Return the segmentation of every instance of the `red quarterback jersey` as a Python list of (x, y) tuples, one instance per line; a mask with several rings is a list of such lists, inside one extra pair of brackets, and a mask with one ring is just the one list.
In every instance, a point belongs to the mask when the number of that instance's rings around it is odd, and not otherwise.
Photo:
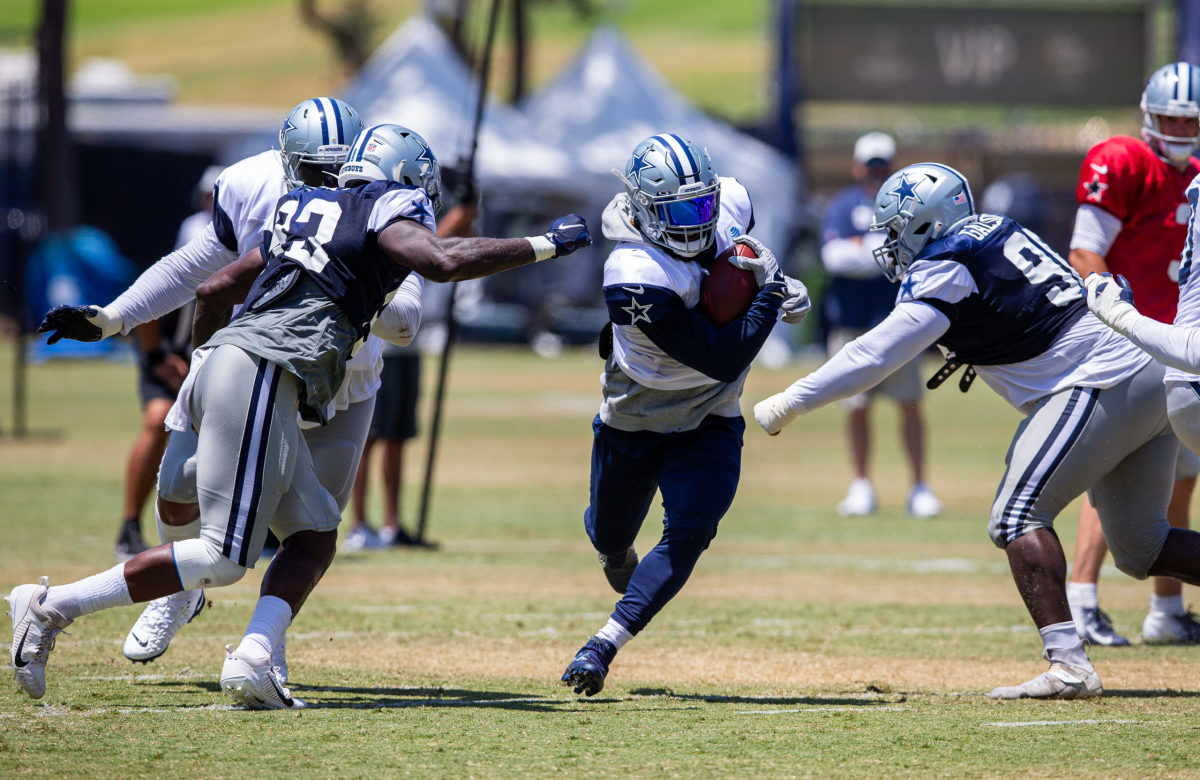
[(1140, 313), (1169, 324), (1174, 320), (1179, 294), (1177, 279), (1178, 262), (1187, 236), (1190, 211), (1185, 195), (1187, 187), (1200, 170), (1200, 160), (1192, 156), (1183, 171), (1161, 160), (1143, 140), (1122, 136), (1116, 136), (1098, 144), (1089, 151), (1082, 164), (1077, 189), (1077, 203), (1098, 206), (1122, 221), (1122, 228), (1105, 258), (1110, 271), (1124, 275), (1132, 285)]

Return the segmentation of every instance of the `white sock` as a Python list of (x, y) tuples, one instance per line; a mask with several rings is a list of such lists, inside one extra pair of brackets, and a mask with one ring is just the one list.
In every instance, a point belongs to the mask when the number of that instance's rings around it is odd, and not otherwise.
[(604, 639), (615, 645), (618, 650), (626, 643), (633, 638), (633, 635), (622, 625), (615, 620), (610, 618), (604, 627), (599, 630), (596, 634), (597, 637)]
[(1068, 581), (1067, 586), (1067, 598), (1070, 606), (1075, 609), (1098, 608), (1097, 584), (1093, 583)]
[(73, 620), (85, 614), (89, 614), (113, 607), (133, 605), (124, 575), (124, 562), (105, 571), (66, 585), (51, 587), (48, 592), (44, 604), (53, 608), (68, 618)]
[(1159, 612), (1175, 616), (1184, 615), (1186, 612), (1184, 608), (1182, 594), (1161, 597), (1151, 593), (1150, 600), (1150, 608), (1151, 612)]
[(292, 618), (291, 608), (284, 600), (273, 596), (263, 596), (258, 601), (244, 636), (237, 649), (238, 654), (255, 661), (267, 662), (275, 646), (280, 643)]
[(155, 513), (156, 525), (161, 543), (175, 542), (199, 538), (201, 525), (199, 518), (189, 523), (182, 525), (169, 525), (163, 522), (159, 515), (156, 502)]
[(1087, 655), (1082, 641), (1077, 634), (1075, 625), (1073, 621), (1066, 621), (1041, 628), (1039, 632), (1042, 638), (1047, 656), (1051, 662), (1062, 663), (1077, 669), (1092, 671), (1093, 667)]

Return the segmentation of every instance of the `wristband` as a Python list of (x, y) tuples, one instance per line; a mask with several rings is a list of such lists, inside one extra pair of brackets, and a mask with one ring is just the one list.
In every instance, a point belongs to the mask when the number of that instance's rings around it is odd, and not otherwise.
[(535, 257), (535, 262), (539, 262), (556, 257), (556, 249), (554, 244), (550, 239), (543, 235), (526, 237), (533, 249)]

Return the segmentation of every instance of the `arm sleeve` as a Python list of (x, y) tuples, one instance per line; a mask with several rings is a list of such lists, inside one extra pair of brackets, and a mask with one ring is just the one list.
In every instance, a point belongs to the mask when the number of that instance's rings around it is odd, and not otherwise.
[(883, 238), (882, 232), (874, 232), (863, 235), (861, 239), (847, 238), (836, 238), (825, 242), (821, 249), (821, 259), (826, 270), (832, 274), (854, 278), (874, 278), (880, 276), (880, 269), (873, 256), (874, 249), (882, 244)]
[(758, 353), (774, 325), (783, 299), (778, 284), (768, 284), (759, 290), (748, 311), (722, 328), (717, 328), (700, 310), (687, 308), (677, 294), (667, 288), (646, 286), (631, 294), (627, 286), (614, 285), (603, 289), (611, 321), (616, 325), (631, 325), (640, 329), (656, 346), (673, 359), (717, 381), (732, 382), (739, 378)]
[(785, 392), (789, 408), (798, 413), (805, 413), (832, 402), (859, 394), (875, 386), (938, 340), (950, 328), (950, 320), (931, 306), (920, 303), (912, 302), (898, 305), (885, 320), (862, 336), (852, 341), (815, 371), (791, 385)]
[(1128, 333), (1128, 337), (1133, 343), (1163, 364), (1193, 374), (1200, 374), (1200, 329), (1191, 327), (1171, 325), (1159, 322), (1143, 315), (1138, 315)]
[(384, 340), (398, 346), (406, 346), (412, 342), (420, 326), (422, 315), (422, 302), (423, 278), (414, 272), (408, 275), (402, 283), (396, 294), (371, 325), (371, 333)]
[(173, 311), (194, 298), (196, 287), (221, 268), (237, 259), (236, 253), (226, 248), (218, 239), (211, 224), (198, 236), (187, 244), (160, 259), (138, 277), (132, 285), (111, 303), (123, 318), (122, 333), (127, 334), (138, 325), (155, 320)]
[(1084, 204), (1078, 207), (1069, 249), (1083, 249), (1105, 257), (1120, 233), (1123, 225), (1120, 219), (1102, 208), (1088, 204)]

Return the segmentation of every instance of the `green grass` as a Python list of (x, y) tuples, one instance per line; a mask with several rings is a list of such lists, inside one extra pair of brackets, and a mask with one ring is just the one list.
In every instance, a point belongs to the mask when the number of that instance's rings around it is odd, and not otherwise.
[[(739, 495), (687, 587), (619, 656), (600, 697), (580, 700), (556, 682), (578, 644), (603, 623), (613, 601), (581, 527), (599, 363), (587, 350), (544, 361), (520, 349), (463, 348), (454, 360), (430, 531), (440, 550), (342, 553), (289, 631), (289, 654), (295, 693), (313, 706), (299, 713), (254, 713), (230, 709), (217, 687), (223, 645), (242, 635), (263, 566), (235, 586), (210, 591), (211, 608), (181, 633), (166, 655), (148, 667), (128, 664), (119, 648), (138, 608), (117, 609), (78, 620), (50, 657), (47, 697), (33, 703), (8, 682), (0, 684), (0, 777), (159, 777), (183, 772), (208, 777), (528, 777), (1065, 776), (1182, 777), (1194, 775), (1195, 650), (1141, 646), (1092, 652), (1107, 690), (1100, 701), (995, 703), (981, 694), (992, 686), (1026, 679), (1041, 669), (1040, 644), (1009, 578), (1003, 555), (986, 540), (986, 515), (1017, 416), (981, 385), (966, 396), (947, 388), (928, 395), (932, 482), (947, 505), (943, 517), (918, 521), (901, 512), (907, 482), (890, 405), (877, 406), (875, 473), (883, 509), (871, 519), (842, 519), (831, 510), (847, 484), (841, 410), (829, 408), (799, 420), (777, 439), (748, 429)], [(47, 363), (30, 370), (30, 438), (0, 437), (0, 591), (43, 574), (62, 584), (110, 566), (125, 455), (138, 421), (132, 366), (106, 363)], [(1100, 592), (1119, 629), (1136, 636), (1149, 589), (1106, 568)], [(798, 364), (782, 371), (752, 371), (746, 403), (779, 389), (809, 368)], [(425, 453), (419, 438), (407, 457), (406, 521), (412, 522)], [(10, 433), (10, 350), (0, 350), (0, 428)], [(660, 530), (655, 507), (637, 544), (647, 550)], [(1074, 506), (1058, 529), (1070, 549), (1074, 535)]]

